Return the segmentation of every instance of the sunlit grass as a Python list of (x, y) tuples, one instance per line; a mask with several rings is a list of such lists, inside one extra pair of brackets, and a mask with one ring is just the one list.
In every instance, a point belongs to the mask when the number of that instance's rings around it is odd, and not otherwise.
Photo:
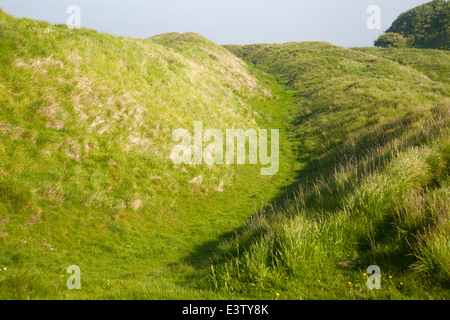
[[(322, 43), (291, 43), (283, 45), (219, 46), (199, 35), (171, 33), (143, 40), (108, 35), (85, 29), (73, 30), (27, 19), (15, 19), (0, 11), (0, 270), (0, 299), (215, 299), (238, 298), (297, 299), (448, 299), (449, 285), (449, 118), (448, 53), (435, 50), (345, 49)], [(193, 130), (194, 121), (203, 121), (204, 128), (280, 128), (280, 172), (274, 177), (261, 177), (259, 166), (175, 166), (170, 159), (172, 131), (179, 128)], [(367, 266), (378, 265), (382, 272), (382, 290), (367, 290)], [(67, 290), (67, 269), (71, 264), (81, 267), (82, 290)]]
[[(0, 274), (0, 298), (12, 299), (82, 298), (135, 299), (206, 298), (222, 296), (211, 291), (199, 289), (193, 280), (199, 277), (196, 265), (203, 259), (195, 252), (206, 243), (204, 257), (214, 248), (214, 242), (223, 234), (240, 226), (256, 207), (278, 194), (278, 187), (287, 179), (290, 168), (288, 137), (279, 120), (290, 97), (281, 88), (260, 81), (241, 60), (214, 43), (198, 35), (181, 35), (179, 44), (161, 45), (156, 39), (139, 40), (108, 35), (85, 29), (69, 31), (66, 27), (25, 19), (15, 19), (0, 11), (0, 221), (0, 265), (8, 268)], [(231, 128), (281, 128), (285, 158), (277, 177), (260, 177), (260, 166), (175, 166), (170, 159), (172, 130), (183, 128), (193, 132), (194, 121), (202, 121), (205, 128), (224, 130)], [(66, 286), (66, 268), (71, 265), (79, 265), (82, 276), (82, 291), (69, 291)], [(188, 183), (197, 177), (202, 177), (202, 183)]]
[[(221, 243), (219, 253), (213, 262), (214, 271), (211, 275), (216, 286), (231, 295), (242, 293), (254, 296), (271, 297), (276, 292), (288, 299), (448, 299), (449, 286), (448, 261), (448, 236), (450, 144), (448, 85), (440, 81), (440, 76), (427, 77), (417, 71), (430, 74), (436, 66), (440, 74), (448, 70), (448, 53), (437, 51), (421, 53), (415, 50), (411, 56), (405, 51), (362, 50), (341, 49), (328, 44), (306, 44), (226, 46), (233, 52), (263, 70), (276, 75), (281, 82), (296, 92), (298, 107), (296, 126), (299, 160), (304, 166), (292, 187), (292, 194), (286, 202), (264, 209), (254, 217), (233, 237)], [(382, 272), (382, 290), (369, 290), (361, 276), (370, 265), (378, 265)], [(375, 53), (385, 59), (360, 52)], [(403, 58), (402, 66), (395, 62)]]

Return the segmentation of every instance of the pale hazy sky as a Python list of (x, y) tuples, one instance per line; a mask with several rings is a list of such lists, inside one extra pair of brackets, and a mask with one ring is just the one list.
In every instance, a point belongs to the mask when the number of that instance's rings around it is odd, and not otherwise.
[[(65, 24), (69, 16), (66, 12), (67, 6), (76, 5), (81, 8), (81, 26), (112, 34), (143, 38), (166, 32), (185, 32), (189, 31), (199, 33), (220, 44), (282, 43), (293, 41), (325, 41), (345, 47), (360, 46), (372, 46), (375, 39), (388, 28), (399, 14), (418, 5), (428, 2), (419, 0), (184, 0), (46, 0), (0, 0), (0, 7), (15, 17), (26, 17), (61, 24)], [(378, 5), (381, 10), (381, 30), (370, 30), (365, 23), (370, 16), (366, 9), (371, 5)]]

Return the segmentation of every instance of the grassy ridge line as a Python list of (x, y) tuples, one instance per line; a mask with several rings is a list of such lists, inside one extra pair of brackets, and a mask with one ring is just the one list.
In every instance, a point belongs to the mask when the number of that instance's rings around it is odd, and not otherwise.
[[(231, 294), (245, 294), (257, 297), (299, 299), (447, 299), (450, 287), (449, 253), (447, 249), (450, 243), (449, 221), (450, 115), (449, 87), (447, 81), (439, 81), (449, 68), (449, 54), (436, 51), (410, 51), (382, 51), (344, 49), (323, 43), (290, 43), (282, 45), (225, 46), (230, 50), (261, 70), (275, 75), (279, 81), (295, 92), (299, 103), (295, 121), (298, 143), (298, 159), (303, 165), (291, 189), (295, 192), (285, 205), (269, 209), (252, 218), (236, 236), (220, 245), (221, 250), (209, 273), (216, 289)], [(374, 264), (380, 266), (382, 273), (382, 290), (369, 291), (366, 287), (366, 267)], [(398, 64), (397, 59), (404, 61), (403, 65)]]
[(387, 48), (383, 49), (377, 48), (354, 48), (354, 50), (358, 50), (370, 54), (395, 61), (402, 65), (404, 65), (417, 70), (423, 73), (431, 79), (437, 81), (449, 83), (450, 81), (450, 62), (448, 58), (448, 51), (428, 49), (427, 50), (415, 49), (391, 49)]
[[(219, 236), (236, 228), (261, 204), (276, 194), (289, 170), (289, 163), (285, 160), (279, 176), (274, 179), (260, 177), (258, 166), (174, 166), (169, 157), (173, 144), (170, 140), (172, 130), (180, 128), (193, 129), (193, 121), (203, 121), (204, 127), (221, 129), (268, 127), (286, 99), (271, 93), (271, 86), (251, 75), (243, 62), (224, 49), (197, 35), (187, 34), (181, 47), (167, 46), (151, 39), (139, 40), (108, 35), (85, 29), (70, 31), (65, 27), (27, 19), (15, 19), (0, 10), (0, 265), (9, 271), (0, 273), (0, 297), (7, 299), (72, 299), (120, 298), (127, 299), (208, 298), (221, 296), (213, 292), (198, 290), (191, 279), (198, 276), (193, 263), (204, 255), (189, 256), (198, 251), (206, 255), (213, 247), (204, 243), (217, 241)], [(65, 269), (72, 264), (80, 265), (82, 271), (83, 291), (67, 291)]]
[(367, 128), (388, 124), (394, 117), (401, 116), (415, 109), (429, 108), (450, 94), (448, 85), (431, 80), (422, 73), (392, 61), (354, 50), (341, 48), (324, 43), (290, 43), (280, 46), (265, 45), (235, 46), (226, 46), (234, 53), (266, 71), (276, 75), (281, 82), (296, 92), (298, 103), (296, 118), (298, 127), (299, 154), (307, 161), (320, 158), (323, 154), (345, 141), (354, 139)]

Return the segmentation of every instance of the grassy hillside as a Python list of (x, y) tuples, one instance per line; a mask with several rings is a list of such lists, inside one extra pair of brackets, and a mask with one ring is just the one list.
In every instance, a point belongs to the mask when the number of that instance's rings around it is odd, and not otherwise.
[[(181, 127), (193, 133), (194, 121), (203, 121), (204, 128), (226, 129), (277, 128), (276, 118), (285, 113), (287, 95), (252, 75), (244, 63), (228, 51), (196, 34), (177, 35), (177, 43), (163, 44), (169, 39), (166, 34), (155, 39), (139, 40), (108, 35), (85, 29), (69, 31), (66, 27), (25, 19), (15, 19), (0, 10), (0, 266), (8, 270), (0, 273), (0, 298), (127, 298), (200, 298), (217, 296), (189, 288), (196, 273), (195, 258), (187, 259), (200, 246), (207, 253), (219, 236), (241, 225), (258, 206), (277, 194), (287, 175), (291, 161), (282, 161), (279, 176), (261, 177), (258, 165), (236, 166), (175, 166), (170, 158), (174, 144), (171, 140), (172, 131)], [(66, 287), (66, 268), (71, 265), (81, 266), (83, 291), (69, 291)]]
[[(85, 29), (75, 30), (27, 19), (16, 19), (0, 10), (0, 263), (0, 299), (213, 299), (232, 298), (331, 299), (448, 298), (450, 293), (449, 166), (450, 54), (436, 50), (359, 48), (347, 49), (324, 43), (290, 43), (282, 45), (219, 46), (200, 35), (169, 33), (142, 40), (113, 36)], [(172, 148), (171, 133), (179, 127), (193, 132), (194, 121), (203, 121), (203, 128), (280, 129), (280, 172), (274, 176), (260, 176), (260, 165), (174, 165), (170, 158)], [(375, 264), (382, 270), (382, 290), (369, 291), (365, 285), (367, 266)], [(66, 288), (66, 268), (72, 264), (81, 267), (82, 290), (70, 290)]]
[(418, 49), (392, 49), (384, 48), (386, 49), (374, 48), (356, 48), (354, 49), (397, 62), (402, 65), (416, 70), (424, 74), (432, 80), (448, 83), (450, 82), (450, 63), (447, 52), (442, 50), (436, 50), (430, 49), (426, 50)]
[[(258, 68), (277, 77), (294, 95), (298, 101), (294, 125), (296, 129), (296, 149), (301, 168), (297, 175), (297, 181), (291, 186), (292, 196), (286, 201), (262, 211), (256, 215), (233, 237), (221, 243), (209, 274), (215, 287), (228, 293), (295, 299), (439, 299), (449, 298), (450, 280), (450, 196), (449, 179), (450, 157), (450, 104), (448, 79), (450, 56), (447, 52), (411, 50), (345, 49), (322, 43), (290, 43), (281, 45), (226, 46), (229, 50)], [(371, 265), (378, 265), (382, 273), (381, 290), (368, 291), (366, 268)]]

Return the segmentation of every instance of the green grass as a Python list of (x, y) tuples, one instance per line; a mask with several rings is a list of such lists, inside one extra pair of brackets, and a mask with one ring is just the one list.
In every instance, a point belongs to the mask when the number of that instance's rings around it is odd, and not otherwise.
[[(440, 299), (449, 297), (449, 108), (449, 53), (436, 50), (355, 48), (349, 50), (324, 43), (290, 43), (283, 45), (220, 46), (199, 35), (170, 33), (142, 40), (108, 35), (85, 29), (73, 30), (37, 21), (13, 18), (0, 10), (0, 268), (0, 299), (371, 299)], [(170, 159), (172, 131), (179, 128), (193, 130), (194, 121), (203, 121), (203, 128), (281, 129), (280, 170), (276, 176), (260, 176), (260, 165), (175, 166)], [(367, 266), (377, 264), (382, 270), (382, 290), (370, 291), (365, 286)], [(81, 267), (82, 290), (68, 290), (66, 268), (72, 264)]]
[[(233, 296), (241, 294), (268, 298), (278, 296), (285, 299), (445, 299), (449, 297), (450, 274), (448, 269), (449, 253), (449, 190), (450, 147), (448, 83), (439, 75), (448, 72), (449, 54), (438, 51), (400, 51), (372, 49), (343, 49), (323, 43), (292, 43), (283, 45), (226, 46), (231, 51), (257, 67), (276, 76), (298, 99), (295, 127), (298, 157), (301, 167), (291, 188), (292, 194), (287, 200), (275, 207), (268, 207), (253, 218), (231, 238), (221, 243), (219, 251), (213, 260), (209, 274), (215, 287)], [(382, 272), (382, 289), (371, 291), (366, 286), (366, 268), (371, 265), (378, 265)], [(396, 62), (403, 53), (404, 64)]]
[[(216, 128), (224, 131), (230, 128), (273, 128), (290, 98), (279, 85), (273, 88), (250, 73), (247, 66), (228, 51), (200, 36), (187, 34), (179, 45), (162, 45), (156, 40), (139, 40), (112, 36), (85, 29), (69, 31), (65, 26), (55, 26), (27, 19), (15, 19), (0, 11), (1, 39), (0, 106), (0, 266), (8, 269), (0, 274), (0, 297), (6, 299), (42, 299), (55, 298), (162, 299), (222, 297), (221, 294), (197, 288), (192, 278), (199, 277), (195, 264), (210, 252), (220, 236), (240, 226), (259, 206), (278, 194), (278, 188), (289, 183), (291, 160), (282, 161), (279, 176), (262, 178), (259, 166), (175, 166), (170, 159), (172, 147), (171, 136), (174, 129), (183, 128), (193, 131), (194, 121), (203, 121), (204, 128)], [(76, 264), (81, 268), (83, 290), (70, 292), (65, 286), (67, 266)], [(285, 155), (289, 157), (287, 132), (281, 128)], [(192, 179), (202, 176), (202, 184), (191, 183)]]

